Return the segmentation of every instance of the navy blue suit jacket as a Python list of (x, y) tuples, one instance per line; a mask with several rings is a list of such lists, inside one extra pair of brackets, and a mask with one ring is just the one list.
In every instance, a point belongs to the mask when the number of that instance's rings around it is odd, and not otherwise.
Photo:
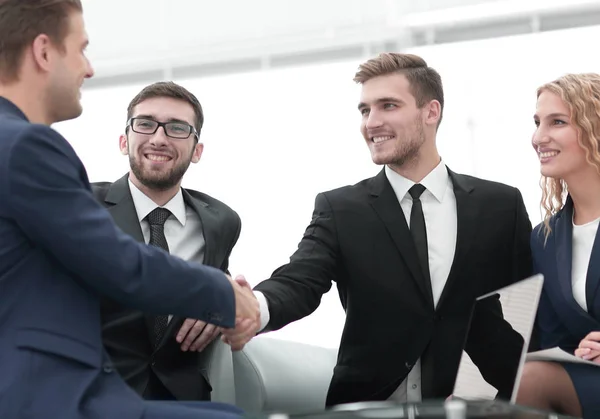
[(556, 214), (550, 221), (551, 232), (546, 241), (542, 225), (538, 225), (532, 233), (531, 244), (535, 271), (543, 274), (545, 278), (544, 285), (539, 307), (537, 323), (540, 341), (540, 346), (544, 349), (558, 346), (572, 353), (577, 347), (582, 339), (590, 332), (600, 330), (600, 292), (598, 288), (600, 284), (600, 241), (597, 234), (593, 247), (587, 274), (586, 293), (588, 312), (582, 309), (573, 297), (571, 276), (572, 258), (572, 227), (573, 205), (569, 197), (563, 209)]
[(231, 285), (222, 272), (214, 268), (185, 262), (155, 247), (141, 244), (117, 228), (108, 211), (99, 204), (92, 194), (84, 166), (66, 140), (49, 126), (32, 124), (14, 104), (0, 96), (0, 418), (58, 418), (65, 419), (86, 417), (139, 418), (148, 413), (142, 399), (129, 388), (114, 369), (102, 345), (99, 297), (105, 295), (121, 303), (146, 312), (178, 315), (199, 319), (224, 327), (233, 327), (235, 322), (235, 300)]

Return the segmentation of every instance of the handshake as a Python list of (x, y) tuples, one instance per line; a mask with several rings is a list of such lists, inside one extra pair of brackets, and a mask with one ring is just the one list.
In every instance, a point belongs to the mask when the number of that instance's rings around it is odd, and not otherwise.
[(260, 328), (261, 323), (260, 314), (260, 306), (249, 284), (243, 276), (239, 275), (233, 280), (228, 274), (227, 276), (233, 288), (235, 298), (236, 316), (236, 323), (234, 329), (221, 329), (222, 333), (221, 339), (226, 343), (230, 345), (233, 351), (239, 351), (256, 335)]

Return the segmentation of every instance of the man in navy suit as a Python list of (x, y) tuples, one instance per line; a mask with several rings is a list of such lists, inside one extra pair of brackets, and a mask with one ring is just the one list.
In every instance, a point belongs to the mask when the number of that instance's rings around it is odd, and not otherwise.
[(173, 257), (158, 247), (141, 244), (120, 230), (92, 194), (85, 169), (69, 143), (48, 125), (77, 117), (82, 111), (79, 98), (81, 84), (94, 73), (84, 53), (88, 41), (84, 26), (80, 0), (0, 0), (0, 296), (0, 417), (4, 419), (21, 418), (191, 418), (237, 418), (241, 412), (232, 406), (209, 403), (145, 402), (128, 387), (113, 367), (101, 343), (100, 295), (146, 312), (199, 319), (222, 327), (234, 351), (248, 337), (232, 328), (253, 332), (260, 325), (258, 304), (247, 283), (233, 281), (220, 270)]

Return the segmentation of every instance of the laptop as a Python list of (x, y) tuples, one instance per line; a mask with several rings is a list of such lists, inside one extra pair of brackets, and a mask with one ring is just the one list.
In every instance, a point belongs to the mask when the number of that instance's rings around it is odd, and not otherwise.
[(510, 399), (511, 404), (515, 404), (523, 367), (526, 360), (543, 284), (543, 275), (538, 274), (477, 298), (472, 308), (469, 326), (465, 341), (453, 392), (453, 398), (468, 400), (495, 400), (498, 391), (483, 379), (479, 371), (464, 350), (466, 343), (470, 336), (473, 319), (479, 305), (492, 299), (500, 299), (504, 318), (523, 338), (524, 342), (518, 366)]

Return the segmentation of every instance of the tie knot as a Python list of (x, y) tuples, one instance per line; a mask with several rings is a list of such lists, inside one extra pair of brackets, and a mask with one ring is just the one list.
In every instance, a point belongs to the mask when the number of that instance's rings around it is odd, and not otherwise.
[(426, 189), (423, 185), (419, 184), (415, 184), (408, 191), (411, 196), (413, 200), (415, 200), (419, 199), (421, 195), (425, 190)]
[(171, 214), (169, 210), (165, 208), (157, 207), (152, 211), (148, 214), (147, 219), (150, 225), (163, 225)]

